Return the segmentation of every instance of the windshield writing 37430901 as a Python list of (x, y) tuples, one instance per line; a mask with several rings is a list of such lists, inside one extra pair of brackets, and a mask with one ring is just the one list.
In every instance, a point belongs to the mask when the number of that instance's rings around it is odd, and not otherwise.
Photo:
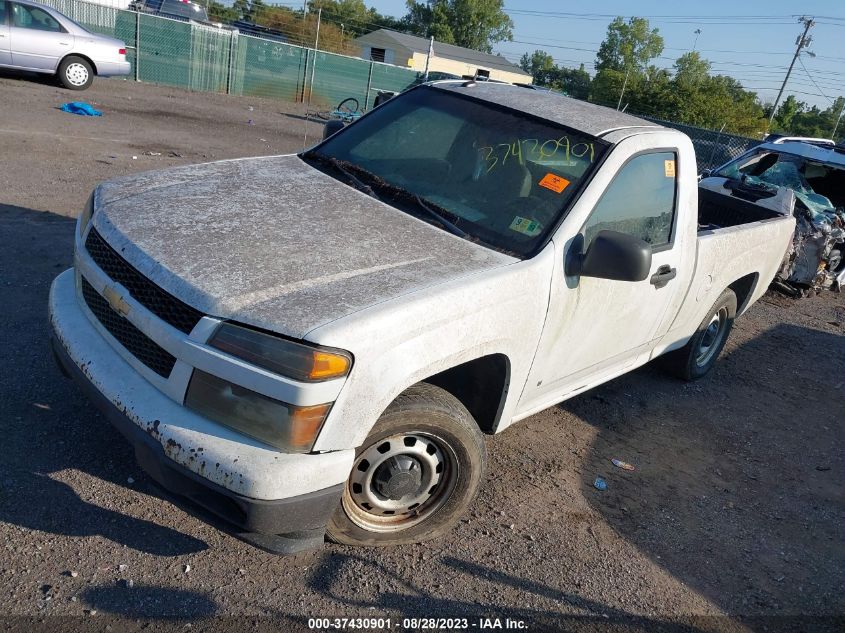
[(595, 157), (595, 148), (593, 143), (580, 142), (573, 145), (565, 135), (557, 139), (548, 139), (543, 141), (533, 138), (515, 140), (511, 143), (501, 143), (491, 146), (486, 146), (478, 148), (486, 163), (486, 173), (498, 167), (506, 165), (509, 160), (516, 160), (520, 162), (527, 160), (535, 162), (558, 160), (567, 162), (573, 159), (589, 160), (591, 164)]

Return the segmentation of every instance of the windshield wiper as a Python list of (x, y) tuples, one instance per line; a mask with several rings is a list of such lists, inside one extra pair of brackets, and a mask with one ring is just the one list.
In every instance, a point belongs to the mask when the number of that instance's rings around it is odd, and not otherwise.
[(324, 164), (328, 164), (344, 175), (355, 188), (380, 201), (382, 200), (375, 192), (371, 186), (365, 183), (350, 171), (346, 162), (331, 156), (311, 151), (302, 155), (303, 158), (312, 160)]
[[(468, 239), (468, 234), (449, 220), (440, 212), (431, 207), (432, 203), (425, 201), (418, 195), (401, 187), (385, 181), (380, 177), (357, 165), (337, 158), (316, 152), (312, 151), (303, 154), (303, 158), (330, 165), (343, 174), (357, 188), (363, 192), (380, 201), (384, 201), (375, 191), (372, 186), (362, 181), (353, 171), (358, 173), (372, 180), (373, 184), (382, 192), (394, 197), (413, 201), (415, 208), (422, 210), (446, 230), (460, 237)], [(434, 204), (445, 213), (450, 212)]]
[(419, 209), (424, 210), (428, 215), (439, 223), (450, 232), (460, 237), (465, 238), (467, 237), (467, 233), (441, 215), (427, 204), (419, 195), (411, 194), (416, 202)]

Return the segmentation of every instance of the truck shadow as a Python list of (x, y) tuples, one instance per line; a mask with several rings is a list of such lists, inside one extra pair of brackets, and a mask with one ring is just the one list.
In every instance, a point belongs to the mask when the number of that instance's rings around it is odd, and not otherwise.
[(57, 274), (71, 265), (75, 220), (54, 214), (0, 204), (0, 268), (3, 272), (0, 288), (0, 305), (7, 307), (0, 312), (0, 349), (4, 349), (4, 357), (14, 361), (15, 369), (4, 373), (0, 391), (3, 457), (0, 461), (0, 520), (33, 530), (68, 536), (101, 536), (139, 551), (171, 557), (207, 549), (207, 543), (171, 529), (96, 505), (80, 497), (76, 489), (60, 479), (73, 478), (76, 468), (118, 487), (126, 486), (129, 474), (137, 480), (132, 487), (147, 491), (151, 489), (137, 468), (130, 448), (120, 435), (91, 406), (71, 381), (64, 379), (56, 367), (49, 348), (46, 308), (50, 283)]
[[(842, 386), (845, 379), (845, 337), (798, 324), (778, 323), (760, 334), (741, 331), (711, 373), (696, 383), (683, 383), (667, 377), (656, 367), (648, 366), (560, 405), (561, 409), (588, 423), (598, 432), (584, 464), (580, 492), (614, 531), (633, 544), (669, 573), (725, 611), (753, 626), (780, 614), (841, 615), (845, 604), (837, 588), (845, 585), (845, 558), (840, 529), (845, 511), (843, 496), (843, 461)], [(800, 320), (801, 303), (796, 303), (779, 317)], [(630, 473), (611, 464), (612, 457), (632, 463), (637, 470)], [(608, 489), (602, 493), (593, 486), (596, 475), (607, 480)], [(829, 619), (815, 622), (819, 630), (833, 624)]]
[[(369, 613), (374, 617), (382, 617), (386, 613), (398, 613), (400, 621), (406, 618), (468, 618), (468, 628), (482, 628), (479, 623), (483, 618), (500, 619), (500, 629), (508, 628), (504, 620), (522, 621), (533, 631), (616, 630), (615, 625), (621, 625), (619, 630), (675, 633), (700, 631), (692, 619), (676, 621), (634, 615), (535, 581), (511, 575), (497, 569), (452, 556), (445, 556), (438, 561), (448, 575), (457, 573), (466, 584), (492, 583), (500, 593), (509, 587), (584, 613), (563, 614), (556, 610), (509, 606), (493, 601), (486, 604), (444, 596), (441, 590), (438, 595), (423, 588), (373, 557), (353, 554), (334, 553), (325, 555), (307, 581), (308, 588), (353, 610), (349, 613), (364, 614)], [(342, 587), (345, 577), (376, 579), (390, 589), (378, 591), (372, 599), (353, 597)], [(412, 626), (402, 628), (426, 628)]]

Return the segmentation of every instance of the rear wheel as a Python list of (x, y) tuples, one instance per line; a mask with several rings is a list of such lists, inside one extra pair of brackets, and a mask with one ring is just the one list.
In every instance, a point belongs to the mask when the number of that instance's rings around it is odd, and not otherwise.
[(339, 506), (327, 525), (327, 533), (334, 542), (353, 545), (392, 545), (418, 542), (439, 536), (451, 529), (472, 502), (480, 486), (486, 463), (486, 451), (482, 434), (472, 416), (458, 400), (441, 388), (423, 383), (410, 388), (402, 394), (388, 407), (358, 451)]
[(57, 75), (60, 82), (65, 88), (72, 90), (85, 90), (92, 84), (94, 75), (93, 69), (90, 63), (81, 57), (69, 56), (63, 60), (59, 66)]
[(735, 293), (730, 289), (726, 289), (717, 300), (690, 340), (684, 347), (663, 356), (663, 365), (674, 375), (685, 380), (695, 380), (702, 377), (710, 371), (724, 347), (736, 316), (737, 300)]

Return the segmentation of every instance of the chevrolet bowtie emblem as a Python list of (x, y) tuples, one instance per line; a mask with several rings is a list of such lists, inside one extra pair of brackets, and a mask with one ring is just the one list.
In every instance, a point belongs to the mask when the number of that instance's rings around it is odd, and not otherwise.
[(130, 305), (122, 298), (117, 290), (112, 286), (106, 286), (103, 292), (103, 295), (112, 309), (125, 318), (129, 313), (131, 309)]

